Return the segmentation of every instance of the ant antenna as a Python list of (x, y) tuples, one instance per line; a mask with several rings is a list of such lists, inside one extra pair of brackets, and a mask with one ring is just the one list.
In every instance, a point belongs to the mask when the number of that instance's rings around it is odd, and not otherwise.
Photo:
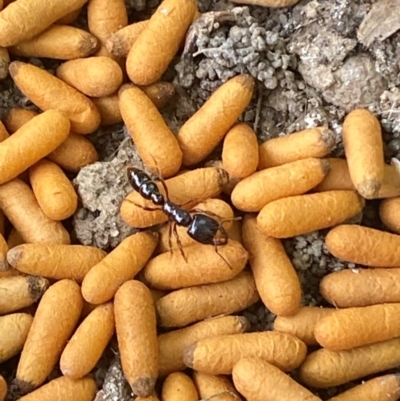
[(214, 218), (217, 219), (220, 224), (221, 228), (225, 222), (235, 221), (239, 221), (243, 219), (242, 218), (241, 216), (229, 218), (223, 218), (220, 216), (210, 211), (196, 208), (194, 208), (189, 211), (191, 212), (204, 214)]
[(219, 228), (218, 228), (223, 235), (223, 237), (219, 239), (214, 239), (214, 249), (216, 253), (228, 266), (230, 269), (231, 270), (232, 270), (232, 266), (229, 263), (218, 250), (218, 246), (222, 246), (227, 244), (228, 240), (228, 235), (225, 229), (222, 224), (223, 224), (223, 221), (219, 222)]
[[(239, 216), (237, 217), (222, 219), (219, 222), (219, 230), (223, 235), (223, 239), (224, 243), (220, 245), (224, 245), (227, 243), (228, 239), (228, 235), (225, 228), (223, 226), (224, 223), (230, 221), (239, 221), (243, 219), (241, 218), (243, 217)], [(216, 244), (215, 245), (215, 251), (225, 262), (232, 271), (232, 267), (231, 266), (223, 256), (218, 252), (218, 248)]]

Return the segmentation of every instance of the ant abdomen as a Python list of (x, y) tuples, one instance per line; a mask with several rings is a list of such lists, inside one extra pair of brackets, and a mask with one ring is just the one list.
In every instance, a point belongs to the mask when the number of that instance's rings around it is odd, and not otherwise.
[(127, 174), (129, 183), (133, 188), (135, 191), (140, 192), (140, 189), (144, 183), (148, 182), (152, 182), (150, 178), (146, 173), (139, 169), (132, 167), (128, 167), (127, 170)]
[(154, 204), (158, 206), (162, 206), (165, 202), (164, 197), (159, 190), (157, 185), (151, 178), (151, 177), (141, 170), (133, 167), (127, 167), (128, 180), (133, 189), (138, 192), (141, 196), (147, 200), (151, 200)]

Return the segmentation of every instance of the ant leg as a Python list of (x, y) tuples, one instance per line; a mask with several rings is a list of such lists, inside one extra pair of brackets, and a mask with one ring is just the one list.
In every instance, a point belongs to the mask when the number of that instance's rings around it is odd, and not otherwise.
[[(191, 203), (196, 202), (198, 203), (198, 200), (196, 198), (192, 198), (194, 199), (191, 199), (180, 205), (178, 206), (182, 207), (182, 208)], [(190, 212), (194, 209), (192, 209), (188, 212)]]
[(222, 221), (219, 226), (219, 231), (221, 232), (222, 236), (221, 238), (214, 238), (213, 242), (215, 246), (222, 246), (227, 244), (228, 240), (228, 235), (226, 230), (222, 225)]
[(218, 219), (219, 226), (218, 229), (222, 234), (222, 238), (217, 239), (217, 238), (213, 239), (219, 243), (216, 245), (224, 245), (227, 243), (228, 237), (226, 230), (222, 225), (226, 222), (238, 221), (243, 220), (241, 216), (229, 218), (223, 218), (212, 212), (207, 211), (196, 208), (192, 210), (196, 213), (202, 213), (210, 216), (211, 217)]
[(210, 211), (205, 210), (194, 207), (190, 211), (190, 213), (195, 213), (204, 214), (214, 218), (222, 219), (222, 217)]
[(228, 266), (232, 271), (232, 267), (231, 266), (225, 258), (220, 254), (218, 250), (218, 246), (222, 246), (227, 244), (228, 240), (228, 235), (224, 227), (220, 223), (219, 229), (222, 234), (222, 238), (214, 238), (213, 242), (215, 251), (219, 256)]
[(128, 199), (124, 199), (123, 201), (126, 201), (132, 204), (137, 207), (141, 208), (142, 210), (149, 211), (158, 211), (162, 209), (158, 208), (153, 208), (140, 205)]
[(186, 256), (183, 251), (183, 249), (177, 230), (175, 221), (172, 221), (169, 225), (169, 236), (168, 240), (169, 244), (169, 250), (171, 253), (173, 249), (172, 244), (172, 239), (171, 241), (172, 236), (172, 232), (173, 233), (176, 239), (178, 247), (182, 256), (186, 262), (188, 262)]
[(214, 248), (216, 253), (227, 265), (230, 269), (231, 271), (232, 269), (232, 267), (228, 262), (223, 256), (223, 255), (219, 253), (218, 248), (218, 244), (216, 243), (214, 243)]
[(159, 178), (159, 182), (160, 181), (165, 192), (165, 196), (167, 200), (169, 199), (169, 195), (167, 186), (164, 179), (160, 176)]
[(177, 230), (177, 226), (176, 223), (174, 223), (173, 232), (177, 242), (177, 244), (181, 254), (187, 264), (188, 262), (188, 261), (185, 254), (183, 250), (182, 244), (179, 237)]
[(241, 216), (229, 218), (223, 218), (220, 216), (210, 211), (205, 210), (196, 208), (194, 208), (190, 210), (190, 212), (204, 214), (214, 218), (219, 219), (221, 225), (226, 222), (231, 221), (238, 221), (242, 220), (242, 217)]
[(168, 228), (169, 226), (168, 233), (168, 237), (169, 251), (172, 252), (172, 239), (171, 241), (172, 233), (172, 225), (175, 225), (175, 222), (171, 222), (173, 223), (167, 223), (169, 224)]

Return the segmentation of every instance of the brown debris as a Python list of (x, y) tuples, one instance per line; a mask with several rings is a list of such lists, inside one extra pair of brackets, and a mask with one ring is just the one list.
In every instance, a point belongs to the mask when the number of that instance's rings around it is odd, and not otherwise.
[(368, 47), (377, 39), (380, 43), (400, 29), (400, 15), (398, 11), (400, 6), (400, 0), (378, 0), (372, 7), (370, 11), (363, 20), (357, 33), (357, 37), (361, 43)]

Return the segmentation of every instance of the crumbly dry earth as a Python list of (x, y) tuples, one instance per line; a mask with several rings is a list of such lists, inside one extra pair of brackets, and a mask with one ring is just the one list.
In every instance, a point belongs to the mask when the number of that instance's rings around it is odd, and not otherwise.
[[(203, 15), (190, 29), (183, 53), (176, 58), (164, 77), (176, 85), (178, 97), (162, 113), (171, 129), (176, 132), (184, 121), (198, 109), (216, 88), (231, 77), (240, 73), (250, 73), (257, 81), (253, 100), (243, 115), (242, 120), (252, 125), (261, 143), (267, 139), (326, 123), (336, 133), (337, 143), (334, 152), (336, 156), (344, 155), (341, 137), (341, 124), (346, 113), (354, 107), (367, 107), (379, 117), (384, 131), (385, 155), (388, 162), (392, 157), (400, 157), (400, 36), (400, 15), (392, 10), (400, 6), (400, 0), (303, 0), (290, 9), (271, 9), (234, 4), (224, 0), (200, 0), (199, 8)], [(120, 202), (131, 189), (126, 178), (125, 169), (127, 165), (142, 166), (131, 140), (121, 124), (101, 129), (89, 136), (99, 151), (101, 161), (83, 169), (72, 179), (83, 202), (73, 219), (74, 236), (78, 241), (105, 249), (113, 248), (124, 238), (135, 231), (121, 220), (118, 212)], [(356, 266), (338, 260), (329, 254), (324, 244), (325, 231), (321, 231), (284, 241), (284, 245), (300, 277), (304, 292), (303, 305), (325, 305), (318, 290), (319, 280), (330, 272)], [(114, 342), (94, 372), (101, 389), (95, 401), (123, 401), (131, 398), (119, 364), (116, 346)], [(0, 119), (13, 107), (36, 108), (15, 87), (10, 79), (0, 80)], [(264, 330), (272, 327), (274, 316), (260, 303), (241, 313), (251, 321), (253, 330)], [(130, 22), (146, 19), (158, 4), (158, 0), (126, 0)], [(378, 201), (368, 202), (363, 216), (358, 216), (366, 226), (382, 228), (377, 216)], [(0, 366), (0, 373), (11, 381), (15, 372), (16, 358)], [(322, 399), (326, 399), (354, 384), (316, 392)], [(49, 60), (27, 60), (53, 72), (58, 63)], [(77, 21), (78, 26), (86, 26), (85, 9)], [(15, 400), (18, 395), (12, 390), (6, 400)], [(218, 148), (210, 158), (218, 155)]]

